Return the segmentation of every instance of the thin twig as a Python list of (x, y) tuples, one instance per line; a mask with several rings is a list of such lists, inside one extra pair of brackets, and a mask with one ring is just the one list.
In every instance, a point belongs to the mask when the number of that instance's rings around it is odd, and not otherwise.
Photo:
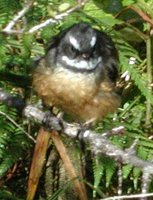
[(5, 113), (1, 111), (0, 110), (0, 115), (2, 115), (6, 117), (9, 121), (19, 129), (31, 140), (35, 143), (37, 141), (30, 135), (18, 124), (10, 117)]
[(152, 197), (153, 195), (153, 193), (148, 193), (146, 194), (142, 194), (128, 195), (117, 196), (105, 198), (103, 199), (98, 199), (101, 200), (119, 200), (128, 199), (132, 199), (146, 197)]
[[(88, 0), (84, 0), (80, 2), (75, 6), (71, 8), (60, 14), (55, 15), (54, 17), (47, 20), (42, 23), (39, 24), (33, 27), (29, 30), (28, 29), (27, 33), (33, 33), (37, 31), (42, 28), (47, 26), (58, 22), (71, 13), (79, 9), (84, 6), (87, 1)], [(34, 1), (32, 1), (26, 5), (22, 10), (17, 13), (17, 14), (2, 31), (8, 34), (14, 33), (16, 34), (20, 34), (24, 32), (25, 30), (25, 26), (23, 29), (19, 30), (14, 30), (13, 28), (18, 21), (20, 19), (24, 17), (25, 15), (30, 9), (33, 5)]]
[(122, 164), (120, 163), (116, 164), (118, 165), (118, 173), (117, 171), (118, 177), (118, 187), (117, 191), (118, 195), (121, 195), (123, 191), (123, 177)]
[(32, 6), (33, 5), (33, 1), (32, 1), (26, 5), (22, 10), (17, 13), (17, 15), (12, 19), (14, 20), (11, 20), (7, 26), (3, 29), (3, 32), (10, 33), (21, 33), (25, 30), (24, 29), (20, 30), (21, 31), (13, 30), (12, 29), (20, 18), (22, 18), (25, 14), (26, 13), (27, 13)]
[(147, 66), (147, 82), (148, 92), (148, 96), (151, 98), (147, 98), (146, 107), (146, 115), (145, 124), (146, 128), (150, 128), (151, 124), (152, 112), (152, 107), (151, 103), (152, 89), (151, 85), (152, 83), (152, 52), (151, 48), (152, 50), (151, 43), (152, 43), (151, 40), (152, 40), (150, 35), (146, 41), (146, 50)]
[(54, 16), (54, 18), (51, 18), (42, 23), (31, 28), (28, 32), (31, 33), (35, 32), (40, 29), (49, 25), (52, 24), (56, 23), (61, 20), (65, 17), (69, 15), (71, 13), (77, 10), (78, 9), (79, 9), (83, 6), (84, 6), (86, 1), (82, 1), (84, 2), (81, 2), (81, 4), (79, 4), (74, 7), (69, 9), (63, 13), (62, 13), (58, 15)]
[(130, 9), (137, 13), (145, 22), (148, 22), (152, 27), (153, 25), (153, 19), (147, 14), (143, 11), (141, 10), (137, 7), (131, 5), (129, 6), (128, 6), (120, 11), (115, 17), (117, 18), (118, 17), (124, 13), (128, 10), (130, 10)]
[[(142, 186), (141, 192), (142, 190), (142, 194), (147, 194), (148, 190), (149, 190), (149, 186), (151, 181), (151, 177), (149, 172), (148, 174), (148, 170), (143, 170), (142, 180), (142, 184), (141, 188)], [(147, 198), (146, 197), (142, 197), (141, 200), (147, 200)]]

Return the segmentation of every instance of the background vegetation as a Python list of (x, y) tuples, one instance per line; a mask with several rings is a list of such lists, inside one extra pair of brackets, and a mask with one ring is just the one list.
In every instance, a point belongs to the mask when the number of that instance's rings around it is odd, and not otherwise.
[[(135, 139), (139, 139), (136, 148), (136, 152), (139, 157), (145, 160), (152, 160), (153, 156), (152, 127), (153, 129), (152, 108), (153, 103), (152, 86), (152, 59), (153, 45), (152, 47), (153, 21), (153, 0), (90, 0), (86, 2), (84, 7), (78, 9), (62, 19), (53, 24), (47, 26), (32, 33), (27, 32), (33, 27), (50, 18), (54, 18), (57, 15), (76, 5), (76, 1), (72, 0), (43, 0), (33, 1), (33, 7), (15, 24), (14, 29), (18, 31), (9, 33), (3, 30), (17, 13), (25, 7), (30, 2), (21, 0), (0, 0), (0, 87), (12, 94), (21, 96), (28, 103), (35, 103), (39, 100), (33, 93), (29, 81), (31, 67), (34, 58), (38, 57), (44, 54), (44, 46), (49, 40), (53, 36), (74, 23), (81, 21), (85, 21), (97, 28), (104, 31), (110, 35), (114, 41), (119, 52), (120, 64), (119, 62), (120, 78), (118, 82), (118, 87), (122, 97), (122, 105), (114, 115), (110, 115), (101, 122), (95, 128), (96, 131), (103, 132), (117, 126), (121, 125), (125, 126), (126, 131), (124, 135), (114, 136), (110, 138), (112, 143), (123, 149), (130, 147)], [(35, 138), (39, 127), (39, 126), (22, 118), (22, 115), (15, 110), (1, 103), (0, 108), (0, 199), (25, 199), (28, 175), (34, 144), (32, 140), (28, 138), (24, 131)], [(111, 196), (118, 193), (116, 178), (119, 167), (112, 159), (105, 157), (97, 157), (92, 159), (91, 170), (93, 175), (93, 179), (90, 183), (92, 187), (98, 188), (98, 194), (96, 190), (92, 190), (91, 198), (101, 198), (105, 196)], [(141, 177), (141, 170), (130, 165), (123, 165), (122, 168), (123, 188), (122, 186), (123, 193), (128, 194), (140, 193)], [(59, 194), (56, 194), (48, 199), (56, 199)], [(153, 191), (153, 186), (151, 183), (149, 191)], [(17, 32), (25, 28), (21, 34)]]

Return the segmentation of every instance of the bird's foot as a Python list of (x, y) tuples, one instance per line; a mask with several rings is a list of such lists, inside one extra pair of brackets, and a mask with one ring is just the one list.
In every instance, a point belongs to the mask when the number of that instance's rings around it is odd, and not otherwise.
[(54, 114), (49, 111), (48, 110), (45, 114), (43, 121), (43, 126), (48, 130), (52, 130), (61, 131), (63, 129), (62, 122), (61, 118), (60, 117), (56, 117)]
[(90, 129), (92, 125), (95, 120), (94, 118), (93, 118), (89, 120), (84, 123), (80, 123), (79, 125), (80, 127), (78, 132), (77, 137), (78, 138), (82, 140), (83, 138), (83, 136), (84, 132)]

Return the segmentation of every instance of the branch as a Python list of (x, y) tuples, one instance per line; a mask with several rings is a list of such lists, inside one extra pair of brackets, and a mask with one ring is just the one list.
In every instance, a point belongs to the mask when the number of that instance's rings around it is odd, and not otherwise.
[(137, 13), (145, 22), (148, 22), (152, 27), (153, 25), (153, 18), (152, 20), (151, 16), (150, 16), (146, 13), (142, 11), (144, 10), (141, 10), (137, 7), (131, 5), (129, 6), (128, 6), (119, 12), (115, 17), (118, 17), (128, 10), (130, 9)]
[(22, 10), (18, 12), (16, 16), (14, 17), (12, 21), (10, 21), (8, 25), (3, 29), (3, 32), (8, 33), (23, 33), (24, 29), (20, 30), (21, 31), (13, 30), (12, 29), (18, 21), (18, 20), (24, 16), (30, 9), (32, 6), (34, 2), (35, 1), (32, 1), (28, 3)]
[[(72, 138), (78, 138), (78, 139), (90, 144), (95, 155), (96, 154), (104, 154), (108, 156), (113, 158), (116, 161), (121, 162), (125, 164), (132, 164), (133, 166), (141, 168), (141, 170), (150, 174), (151, 175), (153, 175), (153, 166), (152, 162), (142, 160), (135, 155), (134, 149), (137, 143), (137, 141), (135, 141), (131, 148), (123, 150), (115, 146), (108, 140), (107, 136), (117, 134), (122, 134), (124, 131), (124, 127), (122, 126), (117, 127), (102, 134), (103, 133), (95, 133), (94, 131), (90, 130), (85, 130), (85, 131), (80, 133), (80, 130), (80, 126), (75, 124), (70, 124), (54, 116), (51, 116), (49, 119), (51, 126), (50, 128), (53, 130), (60, 131), (64, 132), (66, 135)], [(46, 115), (46, 113), (36, 107), (29, 105), (25, 106), (25, 105), (22, 99), (20, 98), (15, 97), (1, 90), (0, 91), (0, 102), (2, 102), (10, 106), (17, 108), (18, 104), (20, 109), (22, 108), (23, 110), (23, 115), (28, 118), (32, 120), (34, 120), (41, 124), (42, 124)]]
[[(112, 130), (102, 134), (103, 133), (94, 133), (96, 132), (90, 130), (86, 130), (77, 136), (80, 131), (80, 126), (75, 125), (71, 124), (68, 123), (63, 120), (61, 130), (68, 136), (72, 138), (77, 138), (78, 136), (78, 139), (90, 144), (95, 155), (96, 154), (104, 154), (108, 156), (113, 158), (116, 161), (118, 161), (125, 164), (132, 164), (133, 166), (141, 168), (142, 171), (146, 171), (151, 175), (153, 175), (153, 167), (152, 162), (146, 161), (140, 159), (135, 155), (131, 149), (132, 148), (125, 150), (120, 149), (112, 144), (104, 135), (110, 135), (110, 131), (113, 134), (118, 134), (123, 133), (125, 127), (121, 126), (116, 128), (113, 128)], [(45, 113), (37, 108), (33, 106), (29, 105), (24, 110), (24, 115), (29, 118), (32, 119), (32, 118), (36, 120), (41, 124), (45, 116)], [(60, 126), (59, 119), (55, 117), (51, 117), (50, 119), (52, 123), (52, 127), (51, 128), (59, 131)]]
[(145, 194), (142, 194), (128, 195), (116, 196), (102, 199), (98, 199), (101, 200), (116, 200), (131, 199), (135, 199), (148, 197), (152, 197), (153, 195), (153, 193), (149, 193)]
[[(22, 112), (25, 106), (25, 103), (22, 98), (18, 96), (19, 97), (11, 95), (6, 92), (4, 92), (1, 88), (0, 90), (0, 103), (3, 103), (11, 107), (15, 108), (20, 112)], [(31, 140), (35, 143), (36, 142), (34, 138), (30, 135), (18, 124), (11, 118), (5, 113), (1, 111), (0, 110), (0, 115), (2, 115), (6, 117), (9, 121), (19, 129)]]
[(27, 132), (17, 123), (10, 117), (5, 113), (1, 111), (0, 110), (0, 115), (4, 116), (5, 118), (6, 116), (6, 120), (7, 119), (15, 126), (20, 130), (31, 140), (35, 143), (36, 143), (36, 140)]
[[(87, 130), (83, 131), (82, 130), (79, 125), (70, 124), (65, 121), (58, 118), (54, 116), (50, 116), (52, 117), (48, 118), (51, 130), (59, 131), (63, 133), (72, 138), (82, 140), (90, 145), (94, 154), (95, 155), (99, 154), (106, 155), (112, 158), (119, 163), (126, 164), (131, 164), (132, 166), (140, 168), (143, 174), (142, 179), (142, 194), (146, 193), (148, 189), (150, 183), (150, 179), (153, 174), (153, 166), (152, 162), (143, 160), (137, 157), (135, 153), (135, 148), (139, 140), (135, 140), (133, 144), (130, 148), (124, 150), (120, 149), (112, 144), (108, 139), (109, 135), (122, 134), (124, 131), (124, 127), (122, 126), (117, 127), (102, 134), (103, 133), (95, 133), (95, 132), (91, 130)], [(31, 105), (26, 105), (28, 106), (23, 107), (23, 115), (28, 118), (32, 120), (34, 120), (41, 124), (42, 124), (46, 116), (46, 113), (36, 107), (35, 107)], [(0, 90), (0, 101), (12, 106), (13, 106), (17, 108), (18, 103), (20, 105), (24, 105), (23, 100), (16, 97), (16, 98)]]
[[(88, 0), (80, 0), (82, 1), (78, 1), (76, 6), (73, 7), (60, 14), (58, 14), (52, 18), (49, 19), (44, 22), (37, 25), (33, 27), (29, 30), (28, 29), (27, 33), (33, 33), (37, 31), (42, 28), (47, 26), (58, 22), (63, 19), (71, 13), (79, 9), (84, 6), (87, 1)], [(25, 15), (31, 8), (33, 6), (34, 0), (30, 2), (20, 11), (18, 13), (9, 23), (2, 31), (8, 34), (14, 33), (18, 33), (19, 34), (24, 32), (25, 30), (25, 28), (20, 30), (13, 30), (13, 28), (18, 21), (20, 19), (25, 16)]]
[[(151, 97), (152, 95), (152, 86), (151, 86), (153, 78), (152, 75), (152, 39), (153, 38), (149, 37), (148, 38), (146, 41), (146, 51), (147, 67), (147, 79), (148, 95)], [(151, 99), (152, 98), (147, 98), (146, 103), (146, 115), (145, 124), (146, 128), (150, 128), (151, 127), (152, 113), (152, 108)]]
[(25, 103), (22, 98), (15, 96), (12, 95), (6, 92), (4, 92), (1, 88), (0, 91), (0, 102), (1, 102), (11, 107), (15, 108), (20, 111), (22, 111), (25, 106)]
[(86, 1), (84, 1), (80, 3), (79, 4), (72, 8), (71, 8), (65, 12), (62, 13), (58, 15), (54, 16), (54, 18), (51, 18), (42, 23), (31, 28), (28, 32), (31, 33), (35, 32), (40, 29), (49, 25), (56, 23), (61, 20), (65, 17), (69, 15), (71, 13), (79, 9), (83, 6), (84, 6)]

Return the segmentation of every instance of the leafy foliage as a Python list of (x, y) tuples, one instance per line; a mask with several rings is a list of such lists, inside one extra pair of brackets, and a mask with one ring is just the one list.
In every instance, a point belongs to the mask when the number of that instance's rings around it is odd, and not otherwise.
[[(123, 149), (130, 147), (135, 139), (139, 140), (136, 151), (138, 156), (145, 160), (152, 160), (153, 154), (152, 134), (153, 120), (152, 106), (153, 102), (152, 87), (152, 64), (153, 58), (150, 52), (153, 50), (150, 31), (153, 19), (153, 4), (151, 0), (121, 0), (117, 1), (109, 0), (100, 1), (96, 0), (89, 0), (82, 9), (77, 10), (55, 24), (47, 26), (40, 30), (31, 34), (26, 32), (22, 34), (4, 34), (2, 30), (25, 5), (24, 1), (20, 0), (0, 0), (0, 76), (1, 72), (12, 73), (25, 77), (29, 76), (31, 68), (31, 62), (33, 58), (38, 57), (44, 54), (44, 45), (52, 37), (68, 26), (79, 21), (85, 21), (90, 23), (95, 27), (108, 33), (114, 41), (119, 52), (121, 74), (126, 74), (123, 80), (123, 76), (118, 83), (123, 100), (121, 107), (115, 115), (110, 115), (97, 125), (95, 128), (98, 132), (110, 129), (121, 124), (125, 126), (126, 132), (124, 136), (115, 136), (110, 138), (111, 142)], [(26, 168), (30, 161), (31, 149), (32, 143), (21, 129), (11, 121), (14, 121), (31, 135), (35, 136), (38, 127), (32, 127), (14, 110), (0, 104), (0, 178), (5, 181), (0, 192), (0, 199), (17, 199), (13, 194), (24, 199), (25, 193), (25, 180), (27, 179)], [(62, 12), (75, 5), (76, 1), (71, 0), (68, 2), (65, 0), (37, 0), (34, 5), (33, 8), (29, 10), (21, 20), (16, 23), (14, 29), (20, 30), (24, 27), (26, 31), (38, 24), (54, 16), (58, 13)], [(117, 193), (117, 166), (112, 159), (104, 157), (92, 157), (93, 169), (94, 181), (89, 184), (93, 185), (93, 197), (95, 198), (99, 195), (98, 190), (110, 195)], [(140, 169), (134, 168), (130, 165), (124, 165), (122, 168), (124, 183), (124, 192), (140, 192), (141, 174)], [(10, 83), (11, 75), (9, 80), (4, 80), (0, 77), (0, 87), (9, 92), (18, 93), (29, 102), (35, 102), (35, 97), (28, 88), (21, 88), (19, 81), (13, 80), (14, 84)], [(17, 173), (21, 174), (17, 181), (17, 185), (21, 182), (23, 192), (16, 192), (15, 187), (9, 186), (16, 181)], [(9, 173), (13, 168), (20, 163), (20, 165), (10, 178), (8, 178)], [(49, 199), (55, 199), (60, 189)], [(130, 64), (130, 57), (135, 58), (135, 62)], [(23, 170), (25, 174), (22, 177)], [(150, 191), (153, 189), (151, 185)], [(10, 194), (10, 187), (12, 192)]]

